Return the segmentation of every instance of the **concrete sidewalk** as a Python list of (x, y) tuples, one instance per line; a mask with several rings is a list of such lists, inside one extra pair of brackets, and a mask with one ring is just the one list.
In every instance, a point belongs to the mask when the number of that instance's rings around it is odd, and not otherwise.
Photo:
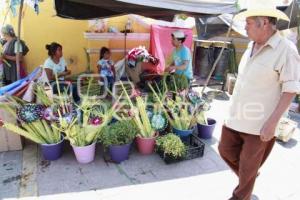
[[(95, 162), (86, 165), (82, 165), (77, 163), (70, 147), (66, 148), (62, 158), (57, 161), (50, 162), (42, 160), (40, 153), (35, 145), (26, 146), (24, 151), (0, 153), (0, 199), (14, 199), (18, 197), (22, 199), (59, 199), (84, 199), (115, 200), (156, 199), (189, 200), (227, 200), (237, 183), (237, 179), (218, 155), (217, 147), (223, 120), (228, 108), (228, 101), (213, 100), (209, 116), (216, 118), (218, 122), (213, 139), (204, 141), (206, 145), (204, 157), (169, 165), (166, 165), (158, 155), (143, 156), (133, 151), (128, 160), (119, 165), (104, 162), (98, 145)], [(300, 200), (300, 172), (299, 145), (300, 137), (298, 133), (292, 140), (285, 144), (277, 142), (268, 160), (261, 170), (261, 174), (258, 178), (254, 192), (261, 200)], [(295, 114), (293, 118), (300, 122), (300, 116)]]

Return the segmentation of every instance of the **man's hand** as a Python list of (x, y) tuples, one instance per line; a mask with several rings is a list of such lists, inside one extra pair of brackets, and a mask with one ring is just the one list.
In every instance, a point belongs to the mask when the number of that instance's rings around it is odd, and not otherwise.
[(260, 139), (265, 142), (269, 141), (274, 137), (275, 133), (275, 131), (277, 124), (274, 119), (273, 120), (270, 119), (266, 121), (260, 132)]
[(260, 132), (260, 136), (261, 140), (266, 142), (267, 141), (271, 140), (274, 137), (275, 133), (276, 127), (280, 119), (283, 114), (288, 108), (292, 101), (296, 95), (296, 93), (283, 92), (278, 103), (278, 104), (271, 115), (271, 116), (265, 123)]
[(170, 66), (166, 68), (165, 71), (168, 72), (175, 72), (176, 71), (176, 67), (174, 66)]
[(70, 70), (66, 70), (65, 73), (65, 75), (70, 75), (71, 73), (71, 71)]
[(6, 60), (5, 54), (1, 53), (0, 56), (1, 63), (2, 62)]

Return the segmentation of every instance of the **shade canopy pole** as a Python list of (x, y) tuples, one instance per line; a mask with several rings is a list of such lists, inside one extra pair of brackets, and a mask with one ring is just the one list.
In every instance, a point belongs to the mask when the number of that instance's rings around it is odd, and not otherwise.
[(21, 42), (20, 44), (21, 29), (22, 13), (24, 4), (24, 0), (21, 0), (20, 3), (19, 14), (18, 19), (17, 36), (17, 43), (16, 60), (17, 75), (17, 79), (20, 79), (20, 48)]

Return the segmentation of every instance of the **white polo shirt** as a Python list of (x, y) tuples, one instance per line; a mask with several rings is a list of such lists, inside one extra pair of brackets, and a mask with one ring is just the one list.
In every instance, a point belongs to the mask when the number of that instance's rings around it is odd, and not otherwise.
[(255, 42), (250, 42), (240, 62), (238, 75), (231, 101), (230, 109), (228, 118), (225, 121), (225, 125), (230, 128), (240, 132), (257, 135), (260, 135), (260, 131), (266, 121), (274, 111), (278, 103), (283, 92), (296, 93), (300, 93), (300, 59), (295, 45), (276, 32), (266, 43), (266, 44), (253, 55), (251, 57), (251, 53), (254, 43)]

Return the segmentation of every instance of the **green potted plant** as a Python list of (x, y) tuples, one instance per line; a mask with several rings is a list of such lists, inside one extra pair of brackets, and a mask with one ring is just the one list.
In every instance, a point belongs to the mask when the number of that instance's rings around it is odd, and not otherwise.
[(186, 90), (190, 87), (189, 86), (188, 80), (185, 75), (175, 74), (171, 74), (173, 75), (169, 75), (169, 90), (175, 93), (181, 92)]
[(133, 120), (122, 120), (114, 123), (104, 128), (99, 138), (103, 145), (106, 150), (107, 147), (111, 158), (113, 162), (119, 163), (129, 158), (129, 153), (132, 142), (136, 136), (138, 131), (138, 130)]
[(194, 106), (188, 101), (186, 97), (183, 97), (179, 95), (176, 95), (174, 100), (169, 98), (167, 98), (163, 100), (161, 100), (160, 95), (155, 92), (151, 85), (149, 85), (161, 108), (164, 112), (169, 122), (173, 128), (173, 132), (178, 135), (183, 139), (192, 134), (195, 126), (196, 124), (196, 114), (199, 107), (198, 105)]
[(36, 101), (39, 103), (48, 107), (54, 104), (53, 100), (52, 96), (53, 98), (52, 92), (51, 85), (49, 85), (45, 86), (44, 84), (40, 83), (36, 83), (34, 93), (36, 96)]
[(137, 127), (139, 131), (137, 135), (137, 145), (139, 152), (145, 155), (153, 153), (155, 145), (155, 138), (157, 134), (156, 130), (152, 127), (151, 122), (147, 113), (146, 104), (147, 101), (145, 100), (140, 96), (136, 96), (135, 99), (135, 105), (129, 96), (124, 86), (122, 85), (125, 96), (126, 97), (131, 110), (132, 116), (132, 118)]
[(65, 128), (61, 129), (65, 134), (65, 139), (69, 140), (72, 147), (74, 151), (76, 158), (79, 163), (88, 163), (94, 161), (96, 143), (99, 136), (100, 133), (101, 135), (101, 130), (108, 124), (111, 119), (112, 114), (108, 114), (108, 116), (104, 117), (102, 122), (101, 124), (97, 126), (91, 125), (86, 124), (84, 125), (80, 123), (77, 117), (73, 119), (72, 123)]
[(162, 136), (161, 136), (156, 139), (157, 151), (159, 155), (163, 158), (166, 163), (170, 163), (178, 161), (183, 159), (185, 156), (187, 152), (187, 149), (185, 145), (177, 135), (170, 133), (169, 134)]
[(102, 133), (102, 129), (108, 125), (111, 120), (114, 113), (116, 109), (115, 105), (108, 109), (103, 111), (101, 114), (99, 111), (98, 115), (101, 119), (101, 123), (94, 124), (90, 124), (90, 117), (93, 107), (98, 104), (97, 100), (89, 98), (88, 96), (83, 96), (81, 103), (78, 108), (81, 112), (81, 117), (75, 117), (70, 124), (65, 119), (60, 117), (60, 125), (61, 131), (65, 133), (65, 139), (69, 140), (74, 151), (76, 158), (79, 163), (88, 163), (94, 161), (96, 143), (100, 134)]
[(216, 125), (216, 120), (212, 118), (208, 118), (206, 113), (209, 109), (209, 107), (208, 103), (204, 103), (199, 110), (199, 111), (196, 116), (197, 122), (198, 135), (199, 137), (204, 139), (208, 139), (212, 138), (212, 136), (214, 129)]
[(57, 128), (57, 124), (53, 122), (51, 124), (48, 122), (44, 120), (38, 120), (28, 123), (22, 123), (18, 126), (14, 124), (5, 122), (3, 123), (3, 127), (24, 137), (40, 145), (42, 152), (43, 157), (47, 160), (56, 160), (61, 157), (62, 153), (63, 145), (63, 138), (60, 132)]
[(105, 94), (105, 90), (104, 83), (97, 78), (93, 77), (85, 78), (81, 78), (81, 75), (80, 78), (80, 94), (90, 96), (104, 96)]
[(79, 163), (88, 163), (94, 161), (96, 143), (97, 139), (97, 136), (101, 130), (103, 128), (104, 124), (100, 125), (99, 127), (90, 125), (82, 126), (79, 123), (77, 118), (75, 118), (72, 122), (67, 128), (63, 130), (66, 136), (65, 138), (70, 141), (70, 143), (74, 151), (76, 158)]
[(55, 160), (62, 156), (63, 137), (56, 127), (58, 123), (54, 122), (50, 122), (45, 120), (44, 116), (45, 108), (43, 105), (31, 103), (27, 103), (18, 98), (14, 97), (7, 97), (7, 102), (2, 104), (1, 107), (6, 110), (17, 120), (18, 124), (3, 121), (2, 126), (8, 130), (26, 138), (40, 145), (42, 151), (43, 157), (47, 160)]
[(193, 129), (196, 123), (195, 114), (196, 114), (196, 110), (191, 104), (186, 102), (187, 101), (182, 101), (182, 98), (178, 97), (176, 97), (175, 101), (168, 99), (166, 103), (170, 111), (169, 114), (169, 120), (173, 128), (173, 131), (177, 134), (183, 137), (190, 135), (193, 131)]
[(156, 86), (156, 88), (155, 88), (157, 92), (163, 92), (161, 93), (170, 92), (175, 93), (175, 94), (184, 90), (188, 89), (189, 85), (188, 80), (185, 75), (173, 74), (165, 73), (163, 76), (162, 80)]

